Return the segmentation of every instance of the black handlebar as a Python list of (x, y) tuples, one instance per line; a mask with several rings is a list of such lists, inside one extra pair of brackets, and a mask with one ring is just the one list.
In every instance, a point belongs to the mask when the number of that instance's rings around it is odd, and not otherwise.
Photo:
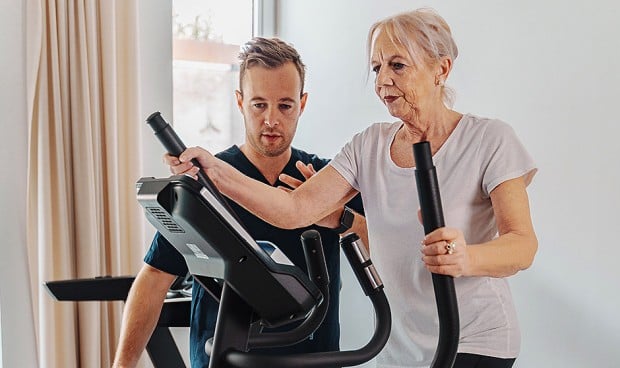
[[(159, 140), (170, 155), (177, 157), (186, 150), (186, 147), (174, 130), (163, 118), (160, 112), (154, 112), (147, 118), (146, 122), (153, 130), (155, 135)], [(202, 185), (208, 188), (214, 186), (210, 179), (208, 177), (202, 170), (197, 173), (198, 180)], [(201, 168), (201, 166), (195, 159), (191, 162), (196, 166)]]
[[(453, 278), (450, 276), (432, 273), (432, 278), (439, 319), (439, 337), (437, 349), (430, 368), (452, 368), (457, 354), (460, 329), (457, 298)], [(440, 227), (445, 226), (436, 170), (433, 164), (429, 142), (424, 141), (413, 145), (413, 149), (416, 166), (415, 175), (425, 235)]]
[[(187, 148), (171, 126), (165, 121), (160, 112), (154, 112), (146, 119), (146, 123), (153, 129), (155, 135), (159, 140), (170, 155), (177, 157), (179, 157)], [(192, 163), (200, 169), (197, 174), (197, 181), (211, 192), (218, 200), (223, 205), (237, 218), (237, 215), (226, 200), (203, 170), (201, 165), (196, 159), (192, 159)]]

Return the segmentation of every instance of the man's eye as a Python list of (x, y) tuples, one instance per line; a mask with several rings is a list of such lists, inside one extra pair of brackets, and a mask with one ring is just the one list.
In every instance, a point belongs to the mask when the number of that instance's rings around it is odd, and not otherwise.
[(265, 103), (256, 103), (252, 105), (256, 108), (257, 108), (261, 109), (265, 107)]
[(285, 104), (281, 104), (279, 105), (280, 109), (285, 110), (291, 109), (292, 107), (291, 105)]

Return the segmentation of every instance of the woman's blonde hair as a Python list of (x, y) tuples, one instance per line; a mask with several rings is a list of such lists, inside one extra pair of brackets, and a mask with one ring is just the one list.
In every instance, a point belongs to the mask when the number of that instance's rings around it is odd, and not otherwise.
[[(425, 64), (431, 65), (440, 62), (442, 58), (447, 57), (454, 61), (458, 55), (458, 49), (452, 36), (450, 27), (444, 19), (432, 9), (425, 8), (415, 10), (388, 17), (373, 24), (369, 31), (367, 41), (367, 48), (369, 68), (373, 45), (379, 33), (384, 32), (394, 44), (403, 45), (416, 65)], [(442, 99), (447, 106), (452, 106), (454, 99), (454, 90), (445, 86), (442, 90)]]

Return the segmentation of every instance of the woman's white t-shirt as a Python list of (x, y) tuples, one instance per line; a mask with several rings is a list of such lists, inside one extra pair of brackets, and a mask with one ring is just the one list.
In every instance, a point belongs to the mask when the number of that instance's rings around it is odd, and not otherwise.
[[(438, 340), (438, 319), (431, 275), (423, 266), (420, 243), (425, 234), (417, 215), (419, 205), (413, 168), (400, 168), (391, 160), (390, 147), (398, 130), (402, 127), (403, 122), (374, 124), (355, 136), (330, 163), (362, 195), (367, 223), (372, 259), (383, 281), (393, 316), (392, 332), (386, 346), (377, 358), (378, 367), (427, 367), (431, 364)], [(489, 193), (504, 181), (526, 175), (527, 184), (536, 171), (535, 164), (509, 125), (499, 121), (466, 114), (433, 158), (437, 173), (446, 226), (461, 229), (468, 244), (484, 243), (498, 235)], [(507, 280), (503, 278), (481, 277), (462, 277), (454, 280), (459, 308), (460, 328), (459, 352), (478, 354), (504, 358), (516, 358), (520, 347), (520, 332)]]

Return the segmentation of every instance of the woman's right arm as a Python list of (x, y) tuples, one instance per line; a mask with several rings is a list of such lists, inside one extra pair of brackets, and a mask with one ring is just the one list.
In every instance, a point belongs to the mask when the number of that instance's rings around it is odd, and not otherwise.
[(338, 209), (343, 207), (357, 192), (334, 168), (328, 165), (291, 192), (287, 192), (260, 182), (245, 175), (200, 147), (188, 148), (179, 158), (177, 162), (170, 156), (166, 156), (166, 161), (174, 174), (187, 173), (194, 176), (199, 170), (190, 161), (196, 158), (211, 180), (223, 194), (260, 218), (277, 227), (288, 229), (298, 228), (308, 226), (323, 218)]

